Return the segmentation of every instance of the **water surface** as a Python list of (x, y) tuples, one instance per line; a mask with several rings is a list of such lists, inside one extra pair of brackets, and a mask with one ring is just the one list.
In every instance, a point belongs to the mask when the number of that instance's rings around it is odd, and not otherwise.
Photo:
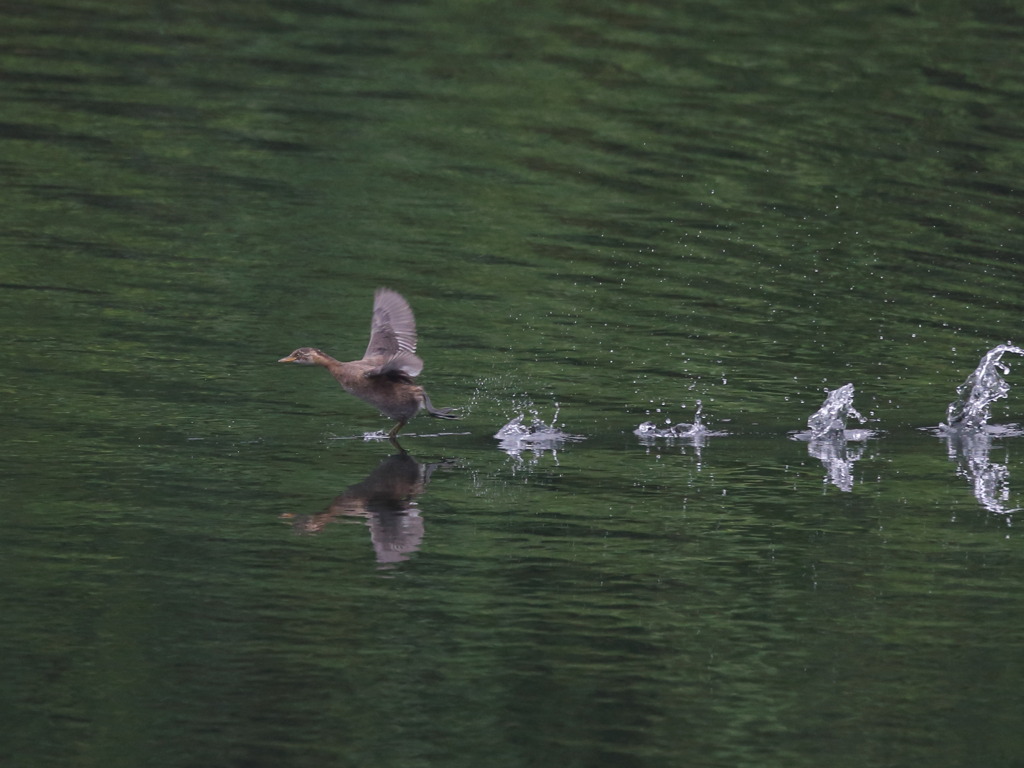
[[(3, 545), (3, 764), (14, 766), (346, 766), (1013, 765), (1021, 761), (1024, 563), (1015, 524), (1022, 475), (1021, 442), (1010, 430), (968, 450), (930, 433), (983, 353), (1020, 340), (1021, 15), (1008, 5), (673, 3), (250, 3), (123, 6), (102, 2), (42, 3), (3, 11), (2, 238)], [(405, 294), (419, 319), (425, 383), (436, 405), (463, 408), (463, 422), (414, 421), (405, 431), (411, 464), (372, 434), (388, 424), (319, 371), (274, 365), (291, 348), (313, 344), (344, 360), (364, 350), (373, 290), (385, 284)], [(840, 457), (790, 439), (832, 390), (850, 381), (872, 437)], [(508, 453), (493, 435), (514, 417), (534, 418), (579, 438)], [(638, 424), (693, 422), (698, 399), (707, 428), (730, 433), (701, 443), (634, 436)], [(991, 408), (995, 425), (1022, 421), (1014, 358), (1008, 397)]]

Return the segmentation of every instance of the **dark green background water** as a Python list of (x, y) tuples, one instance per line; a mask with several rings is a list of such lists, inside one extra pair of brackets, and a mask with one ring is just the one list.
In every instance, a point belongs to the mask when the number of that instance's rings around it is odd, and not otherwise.
[[(1024, 552), (1012, 515), (992, 514), (972, 494), (969, 466), (928, 432), (987, 348), (1021, 337), (1024, 18), (1017, 3), (576, 2), (97, 2), (9, 3), (0, 14), (0, 286), (2, 423), (0, 761), (5, 766), (498, 766), (1009, 766), (1024, 763)], [(360, 515), (358, 488), (325, 513), (335, 497), (372, 474), (392, 450), (361, 435), (388, 426), (372, 409), (343, 394), (323, 371), (276, 366), (275, 359), (307, 343), (347, 360), (364, 350), (374, 287), (399, 289), (418, 314), (425, 383), (437, 405), (463, 408), (462, 423), (413, 422), (403, 443), (433, 474), (394, 493), (417, 497), (419, 515), (390, 520), (409, 536), (396, 562), (378, 562), (387, 533)], [(790, 439), (831, 388), (850, 381), (880, 437), (869, 442), (844, 493), (803, 444)], [(555, 417), (583, 440), (550, 452), (507, 455), (491, 436), (514, 415)], [(643, 420), (690, 420), (699, 398), (709, 423), (732, 433), (702, 447), (641, 443), (631, 432)], [(1006, 438), (987, 457), (1005, 472), (1000, 508), (1018, 506), (1024, 443)], [(1010, 394), (996, 420), (1024, 419), (1020, 397)]]

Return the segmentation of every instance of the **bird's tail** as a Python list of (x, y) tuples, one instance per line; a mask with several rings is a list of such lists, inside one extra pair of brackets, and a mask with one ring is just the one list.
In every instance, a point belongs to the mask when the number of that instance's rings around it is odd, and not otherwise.
[(461, 417), (453, 413), (453, 408), (435, 408), (432, 404), (425, 391), (422, 392), (424, 408), (430, 416), (443, 419), (458, 419)]

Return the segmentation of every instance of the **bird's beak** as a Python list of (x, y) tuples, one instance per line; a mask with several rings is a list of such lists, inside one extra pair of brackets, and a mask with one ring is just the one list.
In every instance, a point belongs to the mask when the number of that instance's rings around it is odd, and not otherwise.
[(297, 361), (295, 355), (290, 355), (285, 357), (278, 360), (277, 362), (282, 363), (288, 363)]

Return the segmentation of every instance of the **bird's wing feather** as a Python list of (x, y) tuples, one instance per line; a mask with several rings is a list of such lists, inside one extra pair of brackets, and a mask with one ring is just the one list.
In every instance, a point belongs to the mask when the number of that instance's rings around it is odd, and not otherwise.
[(400, 373), (410, 377), (417, 377), (423, 369), (423, 361), (413, 353), (401, 351), (386, 359), (379, 365), (366, 371), (364, 375), (368, 377), (381, 376), (396, 373)]
[(390, 289), (379, 288), (375, 294), (370, 340), (364, 358), (384, 357), (397, 359), (401, 353), (407, 353), (409, 357), (418, 362), (417, 375), (422, 368), (422, 362), (415, 355), (417, 340), (414, 316), (410, 307), (403, 297)]

